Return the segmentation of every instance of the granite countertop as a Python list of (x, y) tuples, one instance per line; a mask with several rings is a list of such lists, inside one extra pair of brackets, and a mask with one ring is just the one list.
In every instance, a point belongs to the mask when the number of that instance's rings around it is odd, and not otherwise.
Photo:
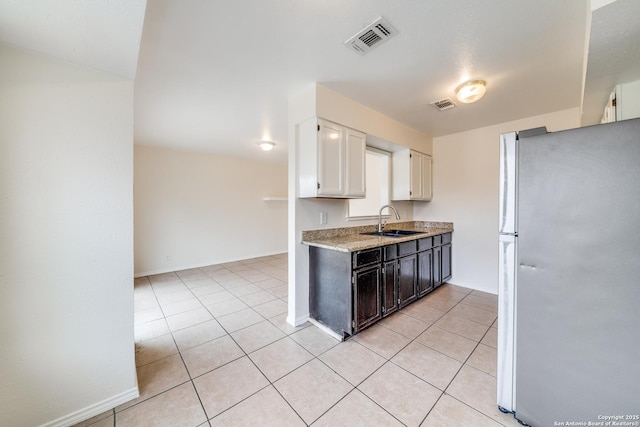
[(302, 244), (344, 252), (351, 252), (429, 237), (453, 231), (453, 223), (447, 222), (413, 221), (408, 222), (390, 223), (386, 226), (386, 230), (409, 230), (418, 231), (421, 233), (399, 237), (389, 237), (365, 235), (361, 234), (376, 231), (377, 225), (349, 227), (302, 231)]

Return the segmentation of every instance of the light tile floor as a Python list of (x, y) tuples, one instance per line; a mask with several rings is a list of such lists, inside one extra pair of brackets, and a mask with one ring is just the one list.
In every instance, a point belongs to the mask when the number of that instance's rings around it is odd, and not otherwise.
[(447, 284), (345, 342), (339, 342), (308, 323), (298, 327), (287, 325), (287, 255), (283, 254), (140, 278), (135, 280), (135, 320), (136, 360), (140, 397), (80, 424), (93, 427), (160, 426), (403, 426), (519, 426), (514, 418), (499, 411), (496, 405), (496, 339), (497, 298), (493, 295)]

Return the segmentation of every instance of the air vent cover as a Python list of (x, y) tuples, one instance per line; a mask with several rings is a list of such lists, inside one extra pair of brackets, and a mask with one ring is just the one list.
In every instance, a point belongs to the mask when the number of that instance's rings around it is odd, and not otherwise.
[(449, 98), (444, 98), (444, 99), (436, 101), (431, 103), (431, 105), (433, 105), (440, 111), (449, 110), (447, 109), (455, 108), (456, 104)]
[(370, 24), (363, 28), (356, 34), (344, 42), (345, 45), (359, 54), (364, 55), (374, 48), (379, 46), (398, 33), (396, 29), (383, 17), (379, 17)]

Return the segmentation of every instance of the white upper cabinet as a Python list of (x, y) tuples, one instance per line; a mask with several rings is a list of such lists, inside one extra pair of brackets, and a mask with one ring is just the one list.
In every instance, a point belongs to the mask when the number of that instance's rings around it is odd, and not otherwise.
[(298, 125), (298, 141), (299, 189), (299, 197), (356, 198), (365, 198), (365, 164), (366, 134), (323, 119), (313, 118)]
[(392, 200), (396, 201), (403, 200), (407, 200), (430, 201), (432, 197), (432, 159), (429, 155), (408, 149), (405, 149), (392, 153)]
[(640, 80), (632, 82), (616, 85), (616, 121), (631, 119), (640, 117)]
[(318, 155), (317, 162), (318, 166), (317, 189), (317, 195), (330, 196), (343, 196), (345, 193), (345, 187), (346, 183), (344, 174), (345, 154), (345, 133), (343, 127), (330, 122), (320, 120), (317, 129), (318, 146), (317, 151)]
[(630, 119), (636, 118), (640, 117), (640, 80), (616, 85), (615, 89), (611, 94), (602, 116), (601, 123), (606, 123)]
[(364, 198), (366, 195), (366, 177), (365, 173), (366, 167), (366, 134), (349, 128), (344, 128), (346, 133), (346, 145), (345, 149), (346, 155), (345, 169), (346, 179), (346, 195), (352, 198)]

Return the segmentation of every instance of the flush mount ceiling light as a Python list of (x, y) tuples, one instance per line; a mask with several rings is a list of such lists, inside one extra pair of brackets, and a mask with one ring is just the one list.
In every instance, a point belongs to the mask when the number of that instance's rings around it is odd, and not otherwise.
[(482, 80), (470, 80), (459, 85), (455, 90), (457, 100), (463, 103), (472, 103), (477, 101), (481, 99), (484, 95), (486, 91), (486, 82)]
[(274, 142), (270, 141), (263, 140), (263, 141), (258, 142), (258, 144), (263, 151), (270, 151), (274, 148), (275, 144)]

